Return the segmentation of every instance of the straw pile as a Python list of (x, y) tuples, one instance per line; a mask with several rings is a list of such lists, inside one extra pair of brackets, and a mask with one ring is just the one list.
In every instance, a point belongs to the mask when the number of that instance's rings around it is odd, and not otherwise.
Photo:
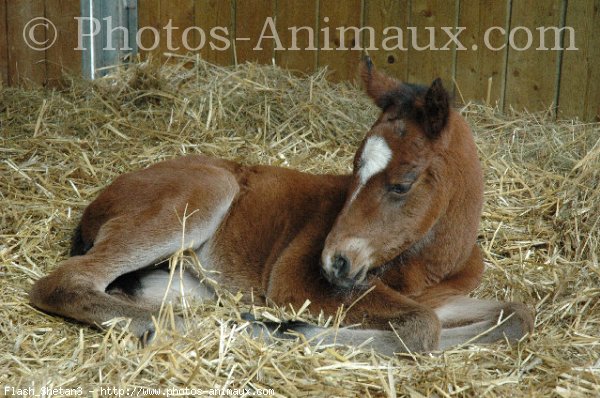
[[(414, 359), (388, 358), (352, 348), (313, 350), (301, 342), (288, 341), (269, 344), (253, 340), (240, 330), (239, 312), (250, 310), (282, 318), (297, 318), (332, 324), (336, 321), (308, 313), (294, 314), (288, 309), (249, 308), (236, 303), (237, 295), (223, 292), (218, 303), (193, 304), (184, 310), (189, 329), (188, 335), (166, 335), (147, 348), (140, 348), (135, 338), (116, 329), (101, 331), (41, 313), (29, 306), (27, 292), (34, 281), (54, 268), (66, 257), (70, 235), (85, 205), (118, 174), (182, 154), (203, 153), (250, 163), (266, 163), (316, 172), (348, 172), (355, 147), (378, 113), (356, 87), (328, 84), (322, 72), (299, 79), (275, 67), (250, 65), (222, 69), (191, 58), (174, 65), (159, 67), (143, 64), (92, 83), (75, 80), (63, 92), (6, 88), (0, 89), (0, 218), (0, 390), (10, 395), (8, 388), (48, 387), (80, 390), (84, 396), (107, 396), (155, 386), (161, 391), (136, 390), (147, 395), (166, 394), (168, 388), (242, 388), (284, 396), (364, 397), (375, 396), (551, 396), (572, 397), (598, 394), (600, 387), (600, 270), (598, 262), (600, 235), (600, 125), (568, 121), (556, 122), (541, 114), (499, 115), (495, 109), (467, 103), (461, 110), (473, 127), (486, 173), (486, 201), (479, 240), (488, 266), (485, 279), (475, 296), (522, 301), (537, 309), (536, 332), (517, 344), (470, 345), (434, 355), (414, 355)], [(198, 267), (193, 258), (183, 256), (178, 260)]]

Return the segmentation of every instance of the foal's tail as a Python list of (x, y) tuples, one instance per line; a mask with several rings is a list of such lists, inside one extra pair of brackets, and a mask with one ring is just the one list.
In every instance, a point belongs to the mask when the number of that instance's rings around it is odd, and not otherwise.
[(72, 236), (71, 241), (71, 246), (69, 254), (71, 257), (76, 256), (84, 255), (92, 248), (93, 244), (92, 242), (86, 242), (82, 233), (81, 222), (76, 228)]

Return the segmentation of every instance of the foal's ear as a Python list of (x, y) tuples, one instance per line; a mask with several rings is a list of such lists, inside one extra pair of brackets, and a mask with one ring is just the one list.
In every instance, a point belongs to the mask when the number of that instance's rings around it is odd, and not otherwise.
[(450, 105), (449, 94), (443, 87), (441, 79), (436, 78), (426, 92), (424, 101), (425, 121), (425, 131), (430, 138), (436, 138), (447, 124), (450, 110)]
[(378, 71), (373, 64), (369, 56), (364, 56), (360, 64), (360, 75), (367, 93), (374, 101), (377, 106), (383, 109), (388, 106), (389, 96), (384, 95), (399, 87), (402, 84), (397, 80), (390, 77), (383, 73)]

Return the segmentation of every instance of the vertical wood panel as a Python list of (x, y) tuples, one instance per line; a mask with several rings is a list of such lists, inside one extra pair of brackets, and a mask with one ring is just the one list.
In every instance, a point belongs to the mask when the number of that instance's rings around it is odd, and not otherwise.
[[(138, 29), (148, 28), (152, 27), (156, 29), (160, 32), (162, 29), (162, 24), (160, 11), (161, 7), (161, 0), (138, 0)], [(149, 57), (158, 58), (160, 57), (160, 44), (155, 49), (146, 51), (141, 49), (150, 49), (154, 44), (155, 40), (153, 34), (149, 29), (145, 29), (141, 34), (140, 41), (140, 54), (145, 58)]]
[[(527, 37), (524, 31), (518, 31), (514, 37), (514, 45), (509, 47), (508, 56), (508, 64), (506, 80), (505, 108), (512, 107), (517, 110), (527, 109), (531, 111), (545, 110), (554, 102), (557, 91), (556, 80), (557, 64), (559, 56), (558, 51), (548, 50), (541, 51), (536, 49), (539, 45), (539, 34), (536, 27), (559, 27), (560, 22), (561, 0), (550, 0), (537, 2), (533, 11), (531, 1), (521, 0), (513, 0), (511, 14), (511, 31), (518, 27), (525, 27), (531, 30), (533, 38), (531, 48), (523, 51), (517, 51), (514, 47), (522, 48), (526, 46)], [(547, 47), (554, 46), (552, 34), (547, 34)]]
[[(406, 34), (409, 18), (410, 4), (408, 0), (368, 0), (365, 9), (365, 26), (370, 26), (374, 28), (376, 33), (375, 46), (380, 49), (377, 51), (369, 51), (369, 54), (377, 68), (386, 72), (392, 76), (406, 82), (408, 75), (408, 56), (407, 48), (408, 43)], [(393, 36), (398, 37), (399, 33), (393, 27), (398, 28), (402, 30), (402, 42), (392, 39)], [(382, 31), (388, 27), (392, 28), (384, 36)], [(385, 47), (390, 50), (383, 49), (383, 41), (385, 37), (391, 40), (386, 40)], [(367, 47), (369, 43), (365, 41), (362, 46)]]
[[(232, 37), (234, 29), (233, 12), (233, 4), (232, 0), (196, 0), (195, 5), (195, 21), (196, 25), (204, 30), (206, 37), (206, 42), (204, 47), (200, 52), (203, 59), (216, 64), (225, 65), (229, 65), (233, 63), (233, 50), (231, 45), (227, 50), (210, 49), (210, 30), (216, 27), (223, 27), (228, 29), (230, 41)], [(223, 47), (224, 43), (214, 39), (214, 46)], [(218, 31), (218, 36), (226, 36), (222, 31)]]
[[(585, 120), (594, 121), (600, 121), (600, 0), (582, 2), (568, 2), (566, 25), (575, 28), (575, 46), (578, 50), (564, 50), (561, 71), (559, 105), (560, 117), (579, 117)], [(571, 44), (568, 35), (564, 43), (565, 49)]]
[[(183, 34), (186, 28), (193, 26), (195, 22), (195, 9), (193, 0), (162, 0), (160, 4), (160, 17), (162, 27), (167, 27), (170, 20), (172, 27), (171, 39), (170, 43), (168, 37), (168, 29), (161, 29), (161, 53), (171, 53), (184, 54), (188, 52), (183, 41)], [(188, 36), (188, 44), (191, 48), (197, 46), (199, 42), (197, 32), (192, 31)]]
[[(260, 44), (261, 50), (253, 50), (257, 45), (267, 18), (275, 16), (275, 0), (236, 0), (236, 39), (235, 43), (237, 62), (242, 63), (249, 61), (267, 64), (272, 63), (273, 53), (273, 39), (264, 39)], [(271, 36), (270, 30), (267, 30), (266, 36)]]
[(505, 80), (508, 35), (504, 35), (494, 28), (489, 35), (489, 44), (495, 48), (504, 48), (497, 51), (487, 48), (484, 39), (487, 30), (492, 27), (500, 27), (508, 31), (508, 1), (460, 0), (459, 26), (467, 28), (459, 37), (466, 50), (457, 51), (456, 82), (465, 101), (471, 100), (484, 101), (488, 99), (488, 78), (492, 79), (491, 89), (489, 94), (490, 106), (498, 103), (501, 109)]
[[(437, 77), (441, 77), (447, 90), (453, 93), (453, 69), (455, 44), (448, 45), (449, 50), (441, 50), (448, 41), (448, 36), (439, 27), (456, 27), (456, 0), (425, 0), (411, 3), (410, 26), (417, 27), (417, 40), (413, 42), (414, 32), (409, 32), (408, 71), (408, 81), (416, 83), (429, 84)], [(430, 39), (430, 33), (425, 27), (434, 27), (435, 47), (440, 49), (433, 52), (429, 49), (418, 50), (434, 42)]]
[(8, 39), (7, 23), (6, 4), (6, 0), (0, 0), (0, 87), (4, 85), (8, 85), (8, 44), (7, 37)]
[[(24, 81), (29, 81), (39, 84), (44, 84), (46, 80), (46, 52), (34, 50), (27, 46), (23, 39), (23, 30), (28, 22), (33, 18), (40, 17), (44, 17), (44, 2), (33, 0), (20, 0), (17, 2), (7, 3), (7, 13), (8, 51), (8, 75), (9, 83), (14, 85)], [(41, 27), (35, 30), (35, 38), (39, 41), (45, 41), (45, 31)]]
[(46, 18), (53, 22), (57, 29), (58, 34), (56, 43), (46, 51), (47, 63), (47, 82), (51, 85), (55, 85), (60, 82), (63, 72), (73, 75), (80, 75), (82, 62), (81, 57), (81, 52), (73, 50), (78, 46), (78, 26), (77, 22), (74, 18), (81, 15), (80, 5), (80, 1), (64, 0), (46, 0)]
[[(361, 52), (356, 50), (337, 50), (341, 43), (341, 38), (337, 27), (361, 27), (361, 0), (349, 0), (342, 2), (335, 0), (320, 0), (319, 9), (319, 44), (318, 67), (328, 66), (331, 73), (330, 78), (335, 81), (355, 79), (358, 63), (360, 59)], [(346, 32), (345, 48), (352, 48), (352, 32)], [(329, 28), (329, 40), (326, 40), (325, 34), (321, 31), (325, 28)], [(328, 22), (323, 21), (326, 18), (330, 18)], [(334, 50), (323, 50), (328, 47)]]
[(291, 32), (288, 28), (295, 26), (299, 28), (304, 26), (309, 27), (313, 30), (313, 37), (312, 44), (309, 40), (309, 35), (305, 29), (297, 33), (296, 47), (301, 49), (308, 48), (312, 45), (318, 49), (317, 11), (317, 0), (279, 0), (277, 4), (277, 29), (281, 39), (285, 51), (275, 51), (275, 55), (276, 63), (282, 67), (288, 69), (309, 73), (316, 69), (317, 61), (317, 50), (289, 50), (292, 46), (292, 36)]

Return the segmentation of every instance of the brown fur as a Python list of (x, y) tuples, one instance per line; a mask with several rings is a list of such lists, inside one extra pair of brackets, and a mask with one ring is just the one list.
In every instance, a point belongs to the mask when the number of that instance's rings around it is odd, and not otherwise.
[[(179, 247), (192, 248), (209, 260), (204, 266), (220, 271), (219, 281), (228, 289), (256, 292), (266, 301), (299, 307), (309, 298), (313, 310), (333, 314), (341, 304), (351, 305), (369, 286), (374, 289), (350, 308), (344, 321), (361, 324), (366, 329), (388, 330), (391, 324), (402, 340), (402, 345), (391, 333), (372, 344), (375, 349), (387, 353), (408, 350), (428, 351), (466, 340), (482, 328), (493, 325), (501, 313), (514, 319), (482, 342), (503, 337), (519, 338), (533, 329), (532, 313), (521, 304), (485, 302), (465, 297), (479, 284), (483, 270), (482, 257), (475, 243), (483, 199), (482, 173), (471, 131), (461, 116), (449, 108), (448, 96), (438, 79), (429, 89), (403, 84), (377, 71), (367, 61), (360, 70), (367, 92), (382, 109), (382, 114), (364, 139), (375, 136), (384, 139), (393, 155), (384, 170), (373, 175), (362, 188), (358, 177), (364, 143), (357, 152), (354, 175), (313, 175), (271, 166), (248, 166), (198, 155), (171, 160), (117, 178), (84, 212), (76, 239), (75, 254), (50, 275), (38, 280), (30, 294), (31, 303), (45, 311), (97, 325), (117, 316), (131, 318), (130, 330), (141, 336), (153, 330), (151, 316), (155, 306), (132, 295), (112, 294), (108, 288), (126, 274), (130, 277), (167, 257)], [(363, 242), (371, 252), (366, 261), (350, 242)], [(391, 187), (408, 181), (412, 184), (406, 193), (391, 192)], [(459, 309), (458, 300), (468, 300), (470, 308)], [(335, 272), (322, 264), (337, 260)], [(185, 215), (186, 230), (183, 238), (181, 222)], [(355, 343), (354, 336), (345, 341)]]

